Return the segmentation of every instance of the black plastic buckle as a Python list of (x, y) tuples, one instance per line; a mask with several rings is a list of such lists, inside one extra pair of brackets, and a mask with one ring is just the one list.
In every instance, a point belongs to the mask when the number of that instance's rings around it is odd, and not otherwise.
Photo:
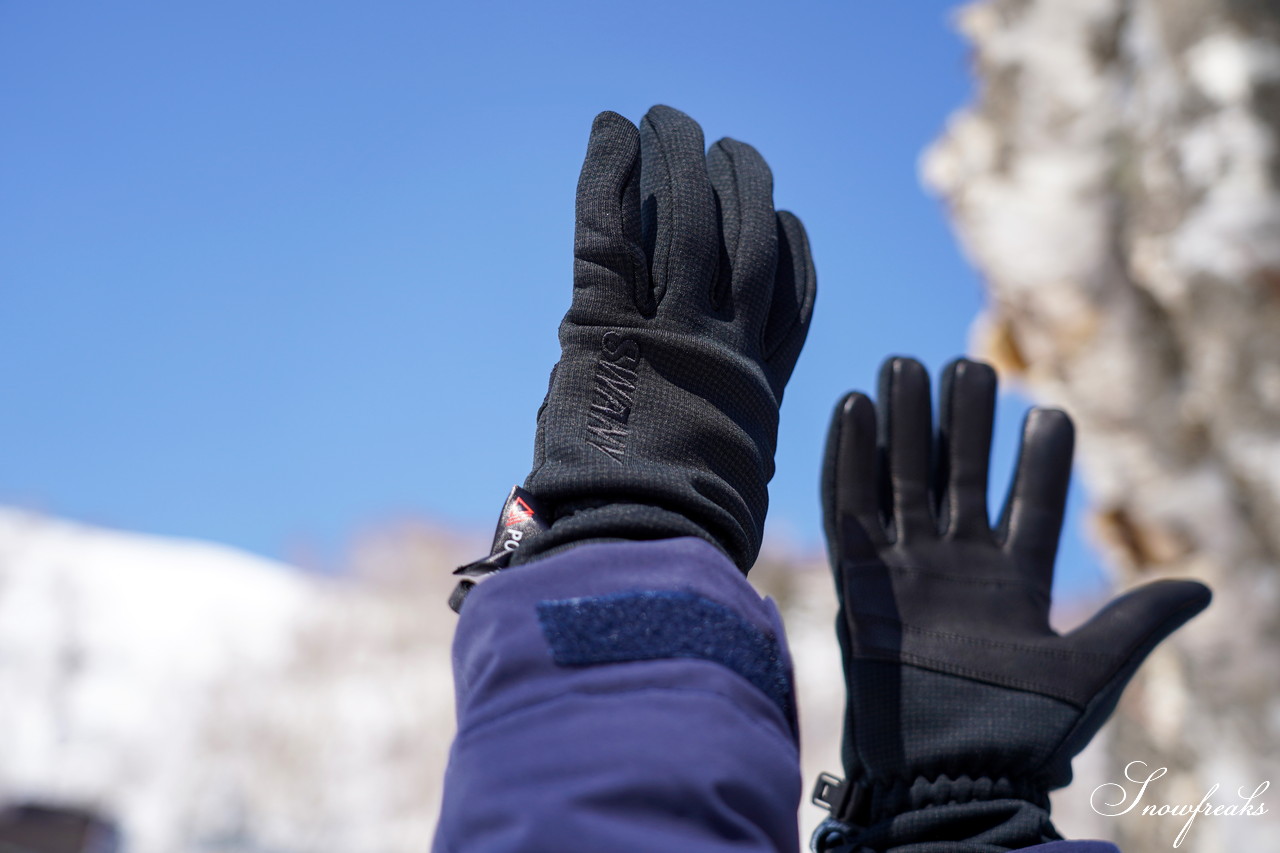
[(819, 774), (811, 796), (811, 803), (825, 809), (834, 814), (846, 795), (847, 790), (845, 781), (831, 774), (823, 772)]
[(850, 825), (866, 826), (870, 804), (867, 789), (860, 785), (824, 772), (820, 773), (811, 796), (811, 803), (827, 809), (835, 819)]

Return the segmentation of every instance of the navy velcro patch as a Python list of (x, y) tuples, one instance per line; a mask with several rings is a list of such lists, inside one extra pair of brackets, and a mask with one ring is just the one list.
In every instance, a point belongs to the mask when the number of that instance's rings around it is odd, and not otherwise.
[(790, 684), (777, 639), (754, 626), (723, 605), (692, 593), (671, 591), (648, 591), (540, 602), (537, 606), (538, 621), (551, 648), (555, 663), (564, 667), (673, 658), (695, 658), (718, 663), (740, 675), (767, 695), (791, 721)]

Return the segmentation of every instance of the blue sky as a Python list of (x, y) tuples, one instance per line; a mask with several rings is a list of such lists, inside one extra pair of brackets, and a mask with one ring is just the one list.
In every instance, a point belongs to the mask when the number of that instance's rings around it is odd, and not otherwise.
[[(817, 466), (830, 407), (847, 388), (872, 388), (879, 361), (889, 353), (913, 353), (935, 371), (966, 347), (969, 325), (983, 303), (980, 282), (958, 252), (940, 206), (919, 184), (918, 156), (972, 92), (964, 44), (949, 23), (955, 2), (760, 2), (524, 3), (297, 2), (186, 4), (122, 1), (109, 4), (0, 3), (0, 501), (123, 528), (217, 540), (276, 557), (308, 553), (336, 563), (350, 537), (387, 519), (426, 516), (485, 535), (506, 491), (529, 467), (534, 415), (556, 355), (555, 327), (569, 300), (574, 185), (593, 114), (611, 108), (635, 120), (654, 102), (680, 107), (702, 123), (709, 142), (727, 134), (755, 144), (774, 167), (777, 205), (796, 211), (808, 227), (819, 271), (818, 315), (785, 401), (770, 531), (814, 547), (819, 541)], [(994, 482), (1002, 490), (1025, 403), (1010, 395), (1002, 400)], [(1096, 568), (1076, 535), (1064, 549), (1064, 579), (1074, 587), (1094, 583)]]

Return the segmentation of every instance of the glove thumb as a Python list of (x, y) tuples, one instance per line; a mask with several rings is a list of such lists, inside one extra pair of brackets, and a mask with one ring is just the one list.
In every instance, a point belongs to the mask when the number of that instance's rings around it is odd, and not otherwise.
[(1212, 596), (1208, 587), (1196, 581), (1178, 580), (1160, 580), (1139, 587), (1113, 600), (1085, 624), (1066, 636), (1075, 649), (1118, 655), (1123, 662), (1117, 675), (1123, 675), (1119, 688), (1128, 681), (1128, 677), (1157, 645), (1207, 606)]
[(1079, 722), (1046, 766), (1050, 789), (1065, 786), (1071, 780), (1070, 759), (1083, 749), (1115, 708), (1121, 693), (1142, 662), (1159, 643), (1206, 607), (1211, 599), (1211, 592), (1205, 585), (1193, 581), (1161, 580), (1140, 587), (1112, 601), (1083, 626), (1065, 636), (1070, 647), (1079, 652), (1105, 655), (1115, 662), (1109, 670), (1097, 673), (1097, 680), (1089, 691), (1092, 695)]

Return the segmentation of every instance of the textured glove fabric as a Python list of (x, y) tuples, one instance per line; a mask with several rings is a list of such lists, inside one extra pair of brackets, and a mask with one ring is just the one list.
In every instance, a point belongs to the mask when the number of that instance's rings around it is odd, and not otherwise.
[(558, 332), (562, 350), (538, 419), (533, 468), (524, 486), (550, 511), (552, 527), (514, 555), (513, 565), (583, 541), (697, 536), (721, 548), (744, 573), (753, 564), (760, 546), (783, 391), (807, 334), (817, 287), (806, 236), (798, 218), (773, 209), (771, 172), (759, 153), (744, 143), (724, 138), (705, 153), (701, 127), (676, 109), (657, 105), (636, 125), (610, 111), (595, 118), (578, 187), (573, 300)]
[(996, 376), (989, 366), (963, 359), (950, 365), (943, 378), (939, 432), (934, 439), (928, 375), (917, 361), (895, 357), (882, 368), (878, 406), (862, 394), (849, 394), (837, 408), (829, 436), (823, 478), (825, 525), (840, 603), (837, 630), (844, 657), (848, 694), (843, 756), (847, 780), (835, 814), (814, 841), (817, 850), (1004, 851), (1059, 838), (1049, 819), (1047, 792), (1070, 783), (1071, 761), (1107, 719), (1133, 672), (1156, 644), (1209, 604), (1210, 591), (1198, 582), (1165, 580), (1145, 585), (1114, 600), (1082, 627), (1061, 636), (1049, 626), (1051, 582), (1071, 470), (1073, 426), (1061, 411), (1038, 409), (1027, 415), (1013, 484), (999, 523), (993, 529), (987, 517), (987, 480), (996, 391)]

